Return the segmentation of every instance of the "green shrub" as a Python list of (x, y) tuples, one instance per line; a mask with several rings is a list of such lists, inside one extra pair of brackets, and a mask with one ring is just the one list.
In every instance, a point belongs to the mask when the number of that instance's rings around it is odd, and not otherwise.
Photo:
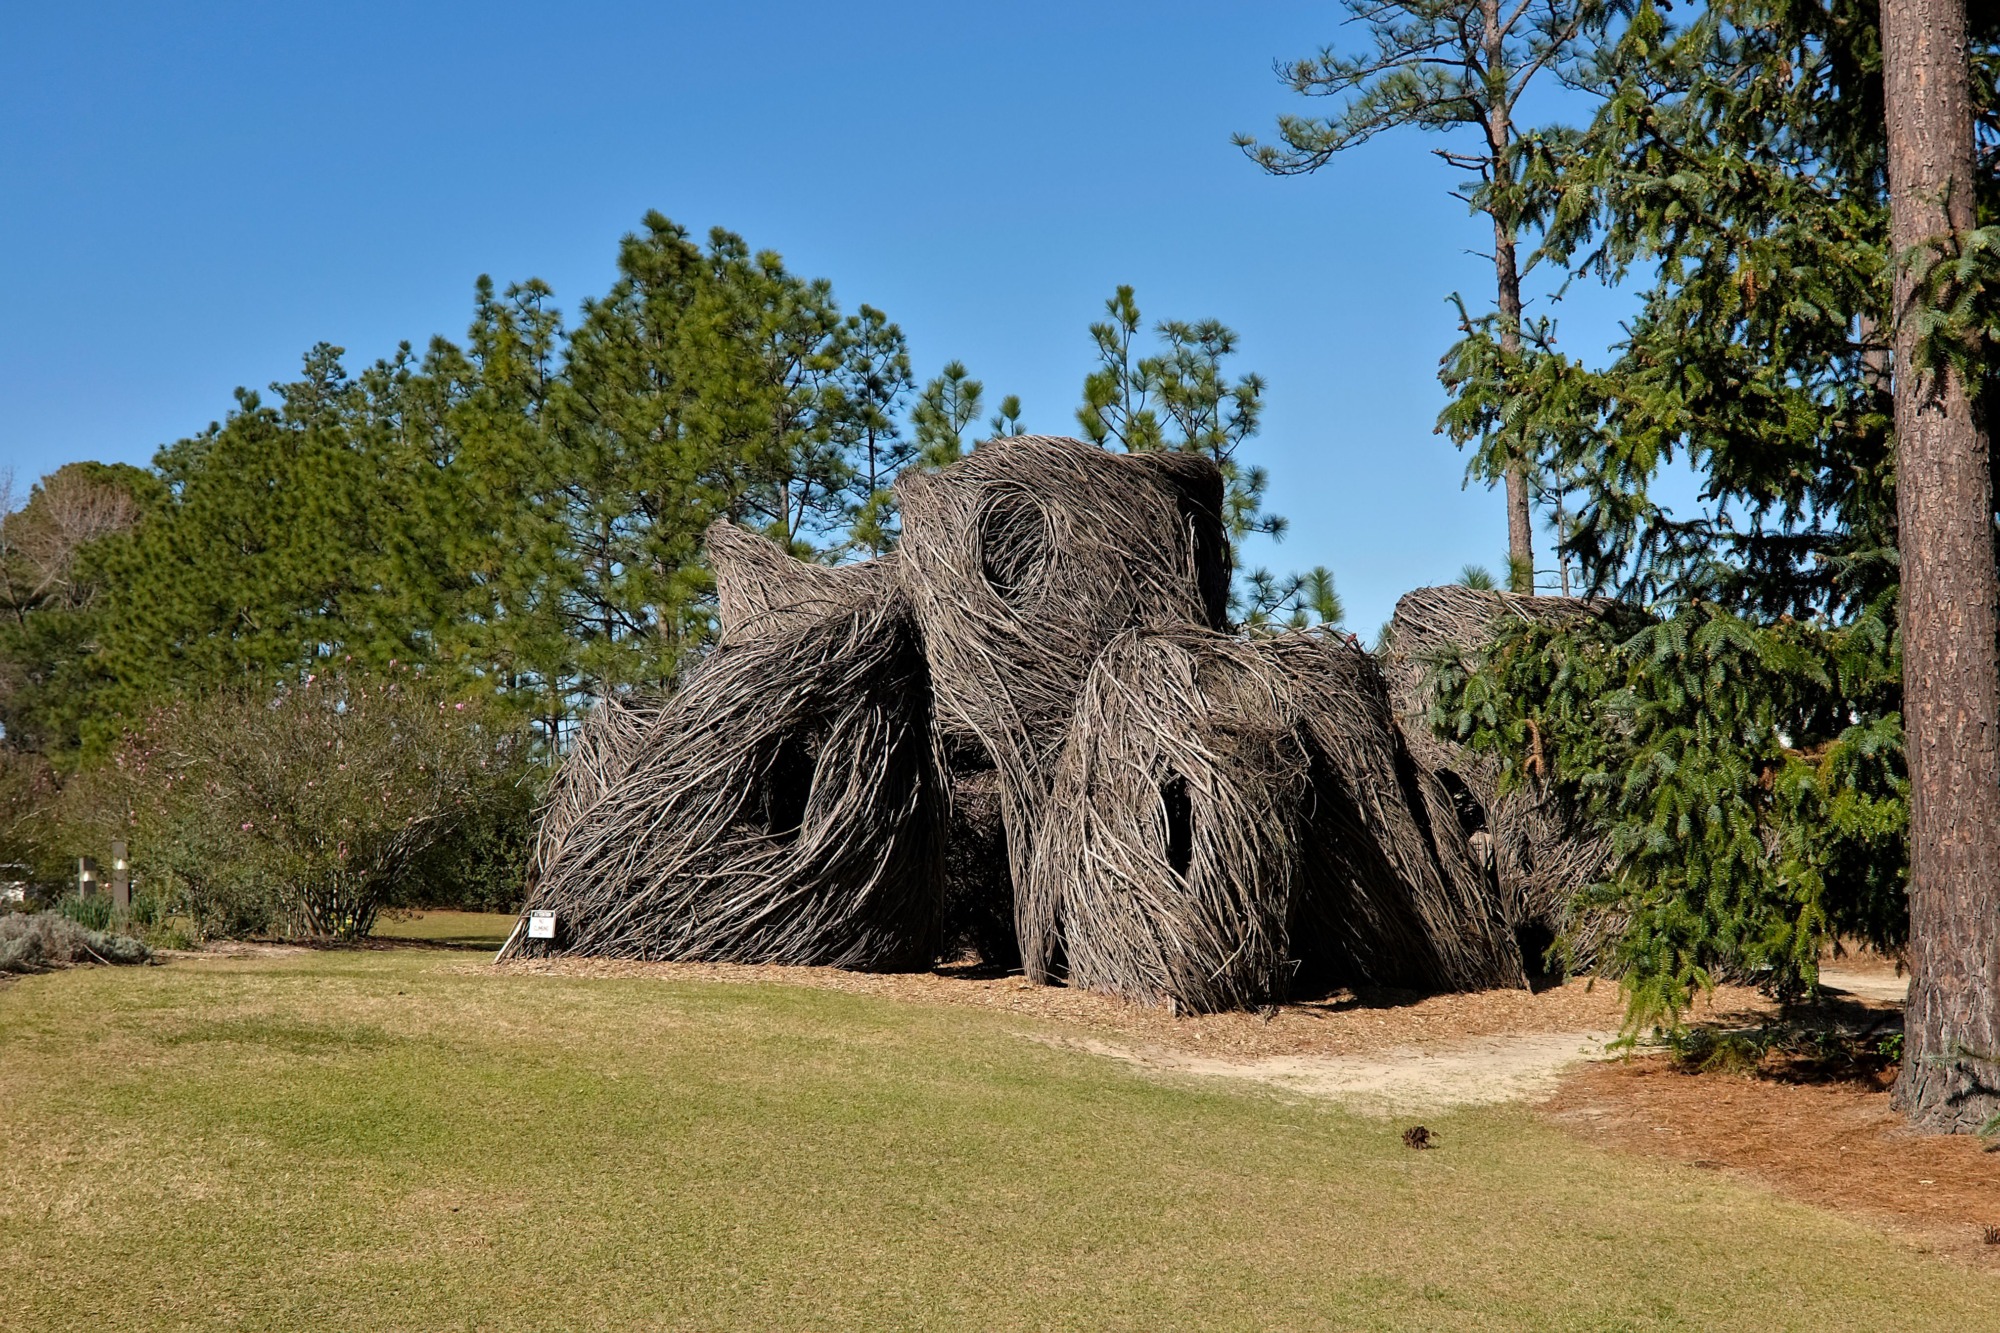
[(1894, 603), (1885, 596), (1838, 628), (1784, 617), (1768, 625), (1698, 600), (1683, 603), (1661, 620), (1629, 607), (1605, 606), (1601, 615), (1553, 624), (1515, 617), (1484, 650), (1437, 661), (1433, 727), (1498, 764), (1502, 787), (1554, 800), (1607, 842), (1611, 859), (1605, 877), (1579, 898), (1577, 919), (1624, 923), (1604, 962), (1626, 989), (1630, 1030), (1655, 1022), (1678, 1024), (1696, 994), (1722, 979), (1752, 979), (1783, 1001), (1811, 994), (1822, 948), (1844, 936), (1893, 952), (1906, 936), (1907, 794)]
[(380, 672), (349, 671), (312, 676), (275, 694), (235, 691), (182, 702), (162, 711), (122, 744), (96, 782), (101, 789), (90, 801), (103, 838), (119, 827), (161, 917), (185, 916), (203, 936), (254, 933), (276, 924), (292, 935), (345, 940), (367, 935), (380, 908), (421, 896), (425, 878), (467, 873), (447, 852), (455, 845), (470, 854), (459, 859), (514, 898), (534, 791), (523, 729), (494, 717), (479, 701), (453, 700), (417, 670)]
[(393, 899), (394, 906), (516, 913), (523, 903), (538, 806), (547, 771), (540, 765), (523, 762), (513, 780), (499, 784), (449, 832), (418, 857)]

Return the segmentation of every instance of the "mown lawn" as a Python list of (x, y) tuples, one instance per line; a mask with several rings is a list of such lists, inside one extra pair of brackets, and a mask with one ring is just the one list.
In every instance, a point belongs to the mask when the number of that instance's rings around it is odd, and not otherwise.
[(379, 917), (372, 934), (376, 939), (414, 941), (496, 951), (503, 945), (519, 918), (513, 914), (428, 909)]
[(1608, 1155), (1576, 1144), (1515, 1110), (1435, 1117), (1439, 1151), (1407, 1151), (1394, 1124), (1250, 1089), (1163, 1084), (1125, 1066), (1022, 1039), (1018, 1018), (798, 988), (506, 975), (464, 953), (405, 950), (321, 953), (31, 977), (0, 990), (0, 1320), (6, 1329), (596, 1329), (715, 1328), (2000, 1329), (2000, 1285), (1855, 1225), (1696, 1171)]

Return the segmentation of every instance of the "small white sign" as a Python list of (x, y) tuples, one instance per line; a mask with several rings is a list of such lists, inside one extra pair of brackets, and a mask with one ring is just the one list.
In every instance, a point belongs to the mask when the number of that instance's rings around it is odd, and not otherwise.
[(555, 935), (556, 916), (553, 910), (534, 910), (529, 913), (528, 930), (528, 939), (553, 939)]

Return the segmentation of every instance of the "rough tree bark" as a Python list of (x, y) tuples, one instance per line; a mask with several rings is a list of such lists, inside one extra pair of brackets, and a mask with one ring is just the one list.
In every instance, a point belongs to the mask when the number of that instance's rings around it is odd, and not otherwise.
[[(1510, 24), (1502, 21), (1499, 0), (1481, 0), (1488, 92), (1487, 135), (1495, 179), (1505, 170), (1506, 154), (1511, 144), (1511, 71), (1507, 68), (1504, 41)], [(1511, 358), (1521, 351), (1522, 296), (1517, 259), (1516, 226), (1497, 204), (1491, 212), (1495, 234), (1495, 266), (1502, 349)], [(1505, 481), (1509, 544), (1509, 589), (1530, 594), (1534, 591), (1532, 511), (1525, 463), (1517, 461), (1506, 468)]]
[[(1526, 466), (1518, 460), (1507, 467), (1505, 478), (1510, 567), (1508, 584), (1511, 591), (1526, 593), (1534, 592), (1532, 515)], [(1498, 281), (1498, 304), (1502, 319), (1502, 350), (1512, 357), (1521, 350), (1521, 306), (1520, 283), (1516, 262), (1516, 241), (1496, 216), (1496, 274)]]
[[(1909, 999), (1904, 1062), (1894, 1100), (1918, 1127), (1946, 1132), (1972, 1131), (2000, 1110), (2000, 797), (2000, 661), (1996, 661), (1996, 585), (1988, 446), (1961, 376), (1946, 367), (1917, 372), (1913, 274), (1903, 263), (1895, 277), (1894, 381), (1904, 649), (1905, 722), (1911, 786)], [(1891, 202), (1891, 244), (1900, 256), (1972, 227), (1974, 156), (1965, 0), (1881, 0)]]

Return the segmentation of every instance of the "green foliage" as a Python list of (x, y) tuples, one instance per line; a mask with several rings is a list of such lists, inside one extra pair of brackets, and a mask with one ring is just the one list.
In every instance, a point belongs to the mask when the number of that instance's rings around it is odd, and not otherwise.
[(36, 484), (18, 510), (8, 485), (0, 484), (0, 727), (10, 748), (60, 756), (75, 750), (101, 675), (89, 654), (105, 615), (102, 605), (108, 579), (106, 562), (131, 536), (142, 515), (159, 504), (165, 492), (158, 478), (126, 465), (75, 463), (59, 468)]
[(1269, 480), (1262, 468), (1245, 467), (1236, 459), (1240, 448), (1259, 429), (1264, 381), (1250, 373), (1230, 383), (1221, 366), (1237, 349), (1237, 334), (1216, 321), (1160, 321), (1152, 330), (1164, 345), (1152, 356), (1138, 356), (1135, 344), (1144, 323), (1131, 286), (1120, 286), (1106, 304), (1108, 319), (1089, 326), (1100, 366), (1086, 377), (1077, 418), (1090, 440), (1130, 452), (1168, 449), (1207, 456), (1223, 471), (1225, 482), (1225, 521), (1236, 540), (1254, 532), (1282, 536), (1286, 520), (1261, 513), (1261, 500)]
[(1794, 1012), (1754, 1028), (1730, 1029), (1706, 1022), (1662, 1032), (1660, 1041), (1675, 1064), (1686, 1072), (1748, 1075), (1762, 1072), (1776, 1061), (1796, 1076), (1849, 1079), (1878, 1076), (1901, 1063), (1903, 1033), (1850, 1032), (1835, 1022), (1805, 1017)]
[(1020, 418), (1021, 408), (1021, 399), (1015, 395), (1008, 395), (1002, 399), (998, 409), (988, 424), (995, 437), (1006, 437), (1024, 434)]
[(447, 848), (493, 845), (502, 829), (518, 849), (531, 806), (523, 734), (497, 709), (453, 699), (421, 674), (402, 667), (374, 673), (354, 667), (332, 676), (312, 676), (279, 692), (227, 691), (165, 707), (120, 746), (111, 765), (77, 784), (94, 795), (86, 822), (101, 844), (114, 830), (130, 839), (135, 874), (205, 935), (260, 930), (275, 915), (291, 934), (339, 939), (364, 937), (380, 907), (417, 894), (416, 878)]
[(1345, 608), (1334, 586), (1332, 573), (1322, 566), (1280, 578), (1261, 568), (1247, 572), (1232, 593), (1232, 611), (1242, 626), (1253, 633), (1318, 626), (1337, 628), (1344, 622)]
[[(1851, 614), (1895, 584), (1888, 363), (1889, 279), (1882, 115), (1874, 5), (1845, 0), (1827, 6), (1743, 0), (1703, 7), (1678, 29), (1651, 3), (1638, 6), (1620, 40), (1579, 76), (1602, 101), (1586, 129), (1527, 132), (1509, 158), (1523, 217), (1545, 228), (1541, 255), (1584, 275), (1638, 286), (1638, 310), (1612, 363), (1596, 370), (1558, 352), (1551, 324), (1532, 324), (1513, 353), (1491, 321), (1466, 319), (1443, 375), (1455, 398), (1439, 424), (1460, 441), (1484, 441), (1471, 466), (1490, 476), (1511, 456), (1531, 460), (1541, 486), (1584, 500), (1562, 539), (1593, 587), (1616, 587), (1641, 600), (1708, 596), (1762, 617)], [(1668, 515), (1651, 493), (1662, 468), (1681, 461), (1704, 476), (1701, 513)]]
[[(1756, 977), (1787, 996), (1812, 986), (1817, 949), (1840, 934), (1895, 948), (1904, 935), (1907, 806), (1902, 740), (1889, 335), (1894, 264), (1916, 264), (1926, 337), (1922, 361), (1947, 361), (1992, 392), (1993, 240), (2000, 176), (1985, 153), (1976, 210), (1984, 230), (1889, 254), (1877, 6), (1864, 0), (1723, 0), (1670, 21), (1665, 7), (1640, 3), (1617, 40), (1574, 76), (1601, 99), (1589, 126), (1524, 133), (1488, 202), (1543, 230), (1542, 255), (1583, 276), (1634, 285), (1638, 307), (1610, 364), (1594, 369), (1558, 351), (1552, 324), (1533, 323), (1515, 348), (1492, 319), (1467, 318), (1442, 374), (1454, 396), (1439, 426), (1474, 450), (1476, 476), (1528, 458), (1544, 491), (1578, 503), (1561, 536), (1588, 590), (1613, 590), (1660, 618), (1509, 631), (1486, 657), (1445, 668), (1438, 723), (1502, 761), (1510, 784), (1546, 783), (1610, 838), (1615, 862), (1593, 905), (1631, 918), (1617, 956), (1637, 1021), (1675, 1021), (1693, 993), (1719, 975)], [(2000, 144), (2000, 14), (1973, 14), (1975, 110), (1982, 144)], [(1652, 493), (1665, 467), (1688, 464), (1703, 477), (1699, 512), (1669, 514)]]
[(475, 912), (516, 912), (524, 901), (537, 812), (547, 770), (541, 766), (516, 763), (513, 781), (487, 784), (451, 828), (412, 858), (408, 872), (392, 889), (385, 902), (395, 906), (456, 909)]
[(703, 565), (702, 532), (718, 517), (753, 524), (808, 559), (885, 551), (896, 535), (891, 481), (921, 448), (943, 454), (979, 411), (977, 383), (910, 439), (901, 422), (912, 379), (903, 333), (877, 308), (843, 314), (828, 283), (791, 274), (778, 256), (719, 229), (702, 246), (657, 212), (619, 246), (617, 280), (567, 328), (546, 283), (477, 284), (473, 321), (461, 344), (441, 337), (350, 374), (337, 347), (315, 346), (297, 379), (262, 395), (241, 391), (228, 419), (160, 451), (152, 473), (79, 464), (48, 477), (23, 508), (0, 519), (0, 718), (8, 747), (48, 754), (65, 766), (101, 760), (122, 733), (164, 702), (216, 690), (277, 690), (333, 662), (420, 662), (460, 698), (482, 698), (536, 728), (546, 755), (593, 696), (668, 684), (712, 636), (712, 582)]
[(1558, 77), (1571, 75), (1576, 60), (1620, 6), (1587, 0), (1523, 0), (1493, 9), (1474, 0), (1341, 0), (1351, 23), (1361, 25), (1371, 49), (1351, 55), (1330, 44), (1313, 56), (1278, 64), (1279, 75), (1296, 95), (1337, 100), (1338, 110), (1326, 117), (1280, 115), (1277, 143), (1260, 144), (1250, 135), (1237, 135), (1234, 141), (1264, 169), (1279, 175), (1318, 171), (1337, 153), (1362, 144), (1383, 131), (1406, 127), (1444, 133), (1470, 129), (1488, 140), (1486, 153), (1444, 147), (1433, 151), (1455, 168), (1480, 172), (1489, 183), (1506, 142), (1494, 143), (1494, 116), (1509, 118), (1527, 86), (1545, 70)]
[(53, 911), (87, 929), (100, 932), (110, 929), (114, 921), (115, 911), (110, 897), (103, 893), (95, 893), (88, 897), (73, 893), (58, 900)]
[(939, 376), (928, 382), (920, 392), (912, 413), (918, 465), (933, 470), (947, 466), (964, 455), (968, 447), (966, 433), (981, 411), (984, 384), (972, 378), (963, 363), (955, 360), (946, 364)]
[(896, 529), (894, 497), (890, 487), (898, 473), (918, 455), (918, 444), (901, 436), (898, 414), (914, 383), (903, 333), (878, 310), (865, 304), (841, 326), (836, 388), (843, 396), (847, 431), (854, 460), (851, 487), (854, 496), (850, 542), (856, 550), (871, 555), (881, 554), (893, 545)]
[(29, 880), (35, 884), (49, 884), (61, 880), (63, 851), (52, 837), (50, 812), (60, 790), (53, 768), (43, 755), (0, 746), (0, 865), (27, 867)]
[(1974, 228), (1959, 236), (1939, 238), (1901, 259), (1910, 267), (1915, 280), (1916, 362), (1921, 370), (1946, 365), (1969, 383), (1983, 388), (1988, 412), (1996, 401), (1994, 377), (2000, 363), (1993, 350), (2000, 345), (2000, 224)]
[(1459, 582), (1462, 586), (1477, 590), (1493, 590), (1497, 587), (1492, 573), (1483, 566), (1468, 563), (1461, 571)]
[(1588, 890), (1587, 907), (1628, 915), (1630, 923), (1610, 962), (1627, 987), (1632, 1025), (1676, 1020), (1696, 992), (1722, 977), (1756, 978), (1784, 997), (1802, 994), (1815, 984), (1818, 951), (1835, 936), (1857, 937), (1889, 950), (1902, 944), (1907, 808), (1899, 704), (1900, 665), (1885, 601), (1836, 629), (1788, 619), (1761, 625), (1708, 603), (1690, 602), (1662, 621), (1630, 612), (1562, 627), (1516, 623), (1475, 659), (1440, 662), (1433, 722), (1440, 732), (1498, 760), (1504, 789), (1547, 789), (1610, 840), (1608, 879)]

